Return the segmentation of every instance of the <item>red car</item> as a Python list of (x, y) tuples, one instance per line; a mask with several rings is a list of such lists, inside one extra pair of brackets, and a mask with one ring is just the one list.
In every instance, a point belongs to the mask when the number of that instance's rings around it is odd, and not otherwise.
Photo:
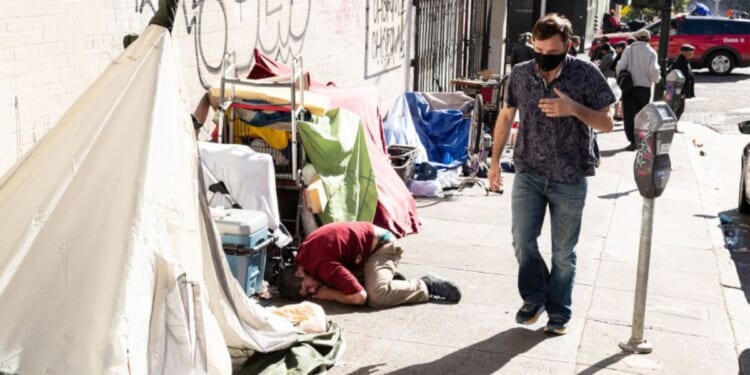
[[(690, 44), (695, 47), (695, 57), (690, 61), (693, 68), (708, 68), (713, 74), (728, 74), (736, 67), (743, 67), (750, 66), (750, 20), (742, 19), (732, 19), (721, 17), (693, 16), (680, 15), (672, 18), (669, 40), (668, 57), (672, 62), (679, 54), (680, 45)], [(650, 42), (651, 46), (658, 51), (659, 35), (661, 28), (661, 22), (657, 21), (644, 27), (650, 31), (652, 36)], [(604, 34), (612, 44), (626, 40), (632, 36), (632, 32)], [(593, 40), (589, 55), (593, 57), (594, 53), (601, 43), (601, 36)]]

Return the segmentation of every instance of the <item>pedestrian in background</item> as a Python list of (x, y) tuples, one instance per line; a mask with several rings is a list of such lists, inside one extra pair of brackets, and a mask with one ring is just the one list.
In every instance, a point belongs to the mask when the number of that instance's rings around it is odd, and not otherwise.
[(530, 60), (534, 58), (532, 42), (532, 33), (526, 32), (519, 35), (519, 44), (516, 45), (511, 54), (510, 65), (511, 63), (511, 68), (517, 64), (526, 61)]
[[(534, 60), (522, 63), (513, 68), (506, 86), (505, 102), (496, 122), (489, 178), (490, 187), (494, 192), (503, 189), (499, 160), (509, 135), (517, 109), (520, 113), (520, 123), (514, 154), (516, 173), (513, 183), (511, 202), (513, 247), (519, 264), (518, 289), (524, 303), (515, 316), (518, 324), (533, 324), (546, 309), (549, 318), (544, 331), (555, 334), (565, 334), (572, 315), (572, 293), (576, 270), (576, 248), (581, 227), (581, 218), (587, 192), (587, 177), (595, 174), (596, 159), (593, 153), (593, 129), (609, 133), (614, 125), (608, 111), (615, 98), (610, 86), (593, 63), (567, 55), (572, 29), (570, 21), (556, 14), (549, 14), (539, 19), (534, 26)], [(540, 254), (537, 243), (548, 207), (550, 216), (552, 252), (550, 269)]]
[(574, 34), (571, 38), (571, 47), (568, 49), (568, 53), (573, 56), (577, 56), (580, 46), (581, 40), (580, 36)]
[(609, 44), (604, 44), (606, 45), (602, 45), (602, 55), (601, 59), (596, 62), (605, 78), (615, 78), (615, 72), (612, 68), (612, 64), (614, 61), (616, 56), (614, 52)]
[[(615, 71), (618, 63), (621, 58), (622, 53), (628, 44), (624, 41), (620, 41), (614, 45), (615, 51), (615, 58), (611, 66), (611, 70)], [(620, 121), (623, 120), (623, 114), (622, 103), (619, 99), (614, 106), (614, 116), (613, 116), (616, 121)]]
[(671, 66), (669, 70), (675, 69), (680, 71), (685, 79), (684, 85), (679, 98), (679, 106), (676, 111), (676, 115), (679, 121), (684, 111), (686, 99), (695, 97), (694, 86), (694, 75), (690, 65), (690, 61), (694, 56), (695, 47), (689, 44), (683, 44), (680, 49), (680, 54), (676, 60)]
[(600, 37), (600, 42), (598, 46), (595, 49), (592, 55), (592, 59), (593, 61), (600, 60), (603, 54), (602, 46), (605, 45), (610, 45), (611, 48), (611, 45), (609, 39), (607, 36), (604, 36)]
[(625, 49), (616, 67), (616, 73), (619, 78), (622, 71), (628, 71), (632, 79), (632, 87), (628, 90), (623, 89), (622, 98), (625, 134), (629, 143), (626, 149), (633, 152), (636, 148), (634, 133), (634, 122), (636, 114), (651, 101), (651, 95), (652, 85), (660, 80), (660, 72), (656, 52), (648, 43), (651, 37), (649, 30), (641, 29), (634, 34), (636, 41)]

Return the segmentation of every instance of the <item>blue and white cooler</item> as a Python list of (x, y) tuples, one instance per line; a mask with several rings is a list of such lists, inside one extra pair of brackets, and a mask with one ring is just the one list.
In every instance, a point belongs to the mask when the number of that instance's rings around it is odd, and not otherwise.
[(220, 217), (214, 220), (221, 235), (224, 250), (233, 275), (240, 283), (248, 296), (261, 292), (265, 270), (267, 251), (267, 247), (272, 241), (268, 228), (268, 217), (264, 212), (252, 210), (236, 209), (226, 209)]

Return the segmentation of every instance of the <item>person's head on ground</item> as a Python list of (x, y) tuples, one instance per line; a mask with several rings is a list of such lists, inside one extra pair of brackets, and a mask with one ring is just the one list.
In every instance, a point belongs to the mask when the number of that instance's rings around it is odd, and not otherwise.
[(539, 19), (535, 24), (532, 32), (534, 39), (534, 56), (538, 67), (545, 72), (550, 72), (561, 66), (567, 54), (570, 45), (570, 41), (572, 34), (572, 26), (569, 20), (555, 13), (551, 13)]
[(277, 284), (278, 289), (281, 296), (287, 299), (294, 300), (300, 300), (315, 294), (322, 285), (320, 281), (305, 273), (303, 268), (300, 266), (295, 267), (289, 267), (285, 269), (280, 273)]
[(694, 51), (695, 51), (695, 47), (689, 44), (683, 44), (680, 49), (680, 54), (683, 56), (688, 60), (693, 58), (695, 54)]
[(621, 54), (627, 46), (626, 42), (622, 41), (620, 41), (614, 45), (615, 51), (617, 54)]
[(651, 37), (651, 33), (647, 30), (646, 29), (643, 29), (636, 31), (633, 36), (638, 41), (647, 42), (649, 41)]

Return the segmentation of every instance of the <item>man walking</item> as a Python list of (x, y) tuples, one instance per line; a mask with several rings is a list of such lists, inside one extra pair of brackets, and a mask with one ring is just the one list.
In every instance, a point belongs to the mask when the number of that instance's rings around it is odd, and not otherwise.
[(615, 78), (615, 73), (613, 69), (612, 70), (612, 65), (616, 57), (615, 53), (609, 44), (605, 44), (601, 46), (602, 52), (603, 50), (601, 59), (596, 62), (605, 78)]
[(690, 65), (690, 61), (694, 56), (695, 47), (689, 44), (683, 44), (680, 49), (680, 54), (669, 70), (675, 69), (681, 72), (685, 79), (684, 86), (683, 86), (679, 100), (679, 106), (676, 111), (676, 115), (679, 121), (684, 111), (686, 99), (695, 97), (694, 86), (694, 75)]
[[(489, 178), (491, 189), (495, 191), (502, 189), (499, 161), (517, 110), (520, 112), (520, 125), (515, 151), (516, 174), (512, 191), (512, 228), (513, 244), (519, 265), (518, 288), (524, 303), (515, 316), (519, 324), (533, 324), (546, 308), (549, 318), (545, 331), (556, 334), (565, 334), (572, 314), (572, 293), (576, 269), (576, 250), (587, 189), (586, 177), (594, 175), (596, 162), (593, 152), (592, 131), (609, 132), (614, 126), (608, 108), (616, 100), (608, 83), (594, 64), (567, 54), (572, 28), (568, 20), (556, 14), (549, 14), (538, 20), (533, 28), (535, 60), (517, 65), (512, 71), (506, 88), (505, 103), (496, 123)], [(551, 269), (547, 267), (539, 251), (537, 242), (548, 208), (551, 220), (552, 254)]]
[(512, 51), (510, 60), (511, 68), (515, 66), (516, 64), (533, 59), (533, 47), (531, 43), (532, 36), (531, 33), (526, 32), (519, 35), (519, 44), (514, 47)]
[(624, 129), (629, 145), (625, 148), (630, 151), (636, 151), (634, 132), (634, 122), (636, 114), (646, 105), (650, 102), (652, 85), (659, 81), (660, 74), (656, 51), (648, 44), (651, 36), (649, 30), (641, 29), (634, 34), (636, 41), (625, 49), (616, 67), (616, 73), (618, 77), (623, 70), (628, 71), (632, 77), (633, 87), (628, 91), (623, 90), (622, 98), (624, 123)]
[[(452, 283), (434, 275), (428, 275), (418, 279), (406, 280), (395, 272), (401, 258), (402, 249), (395, 244), (393, 233), (367, 222), (340, 222), (325, 225), (312, 232), (301, 245), (295, 260), (296, 268), (285, 269), (279, 276), (278, 287), (280, 294), (286, 298), (295, 299), (310, 297), (352, 305), (362, 305), (366, 303), (373, 308), (383, 308), (406, 304), (421, 303), (430, 301), (459, 302), (461, 298), (460, 290)], [(354, 274), (363, 272), (364, 280), (364, 287)]]

